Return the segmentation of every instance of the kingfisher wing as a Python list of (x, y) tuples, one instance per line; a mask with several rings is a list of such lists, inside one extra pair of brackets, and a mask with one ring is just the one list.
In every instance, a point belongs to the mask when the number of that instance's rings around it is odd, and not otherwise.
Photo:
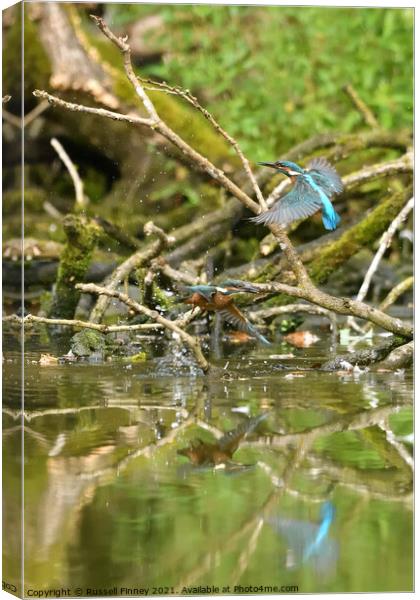
[(234, 326), (238, 329), (242, 331), (248, 331), (248, 322), (246, 318), (240, 310), (235, 306), (235, 305), (231, 304), (223, 310), (219, 311), (219, 312), (223, 318)]
[(267, 225), (276, 224), (287, 225), (297, 220), (311, 216), (322, 207), (322, 202), (319, 195), (304, 178), (298, 177), (292, 190), (278, 201), (271, 209), (251, 219), (257, 223), (262, 223)]
[(269, 341), (257, 331), (238, 308), (233, 304), (231, 304), (224, 309), (220, 311), (221, 316), (230, 323), (238, 329), (247, 333), (256, 338), (265, 345), (271, 345)]
[(308, 172), (314, 180), (317, 185), (322, 188), (325, 194), (329, 197), (342, 192), (344, 188), (342, 180), (334, 167), (325, 158), (321, 157), (320, 158), (316, 158), (309, 163), (308, 168)]

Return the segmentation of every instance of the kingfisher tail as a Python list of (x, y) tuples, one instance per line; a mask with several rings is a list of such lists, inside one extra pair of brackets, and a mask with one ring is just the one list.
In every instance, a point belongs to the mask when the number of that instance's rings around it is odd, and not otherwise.
[(341, 220), (339, 215), (334, 209), (333, 205), (329, 202), (324, 201), (323, 204), (322, 215), (322, 219), (324, 226), (327, 230), (335, 230), (339, 224)]

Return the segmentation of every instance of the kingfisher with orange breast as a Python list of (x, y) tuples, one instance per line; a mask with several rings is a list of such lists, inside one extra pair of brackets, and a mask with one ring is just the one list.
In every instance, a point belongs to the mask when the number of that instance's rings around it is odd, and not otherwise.
[(260, 293), (260, 290), (249, 283), (236, 280), (228, 280), (219, 285), (200, 285), (186, 286), (186, 290), (192, 294), (184, 300), (185, 303), (198, 307), (204, 311), (217, 312), (227, 321), (239, 329), (258, 339), (263, 345), (271, 345), (269, 341), (257, 331), (235, 304), (232, 295), (239, 293)]

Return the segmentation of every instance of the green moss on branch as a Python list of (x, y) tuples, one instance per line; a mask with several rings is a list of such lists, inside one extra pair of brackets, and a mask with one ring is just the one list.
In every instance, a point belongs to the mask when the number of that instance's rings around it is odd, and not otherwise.
[(67, 240), (65, 247), (61, 256), (58, 270), (55, 290), (51, 309), (48, 316), (52, 318), (73, 318), (81, 293), (74, 288), (77, 283), (83, 282), (91, 261), (93, 251), (101, 233), (101, 228), (94, 222), (82, 216), (68, 215), (64, 218), (63, 225)]

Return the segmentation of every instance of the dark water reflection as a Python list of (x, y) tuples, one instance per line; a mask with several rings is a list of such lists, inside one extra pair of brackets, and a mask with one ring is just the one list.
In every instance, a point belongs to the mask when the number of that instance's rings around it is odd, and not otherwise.
[[(412, 589), (412, 373), (348, 374), (285, 370), (270, 355), (284, 351), (278, 347), (230, 356), (228, 369), (235, 377), (173, 377), (163, 371), (157, 378), (158, 363), (85, 365), (77, 364), (40, 367), (37, 361), (43, 344), (39, 343), (25, 356), (25, 579), (27, 588), (77, 587), (82, 588), (148, 588), (168, 586), (180, 594), (184, 586), (243, 586), (299, 586), (300, 592), (343, 591), (407, 591)], [(3, 444), (9, 458), (3, 466), (11, 484), (4, 489), (4, 508), (9, 516), (4, 528), (11, 534), (19, 519), (18, 487), (19, 475), (19, 356), (16, 348), (5, 353), (3, 424)], [(248, 435), (242, 437), (225, 469), (208, 464), (195, 466), (177, 450), (202, 443), (214, 448), (225, 431), (245, 431), (248, 418), (268, 413)], [(321, 343), (284, 364), (304, 366), (327, 356), (329, 348)], [(18, 573), (12, 545), (5, 564)], [(221, 369), (228, 360), (220, 359)]]

